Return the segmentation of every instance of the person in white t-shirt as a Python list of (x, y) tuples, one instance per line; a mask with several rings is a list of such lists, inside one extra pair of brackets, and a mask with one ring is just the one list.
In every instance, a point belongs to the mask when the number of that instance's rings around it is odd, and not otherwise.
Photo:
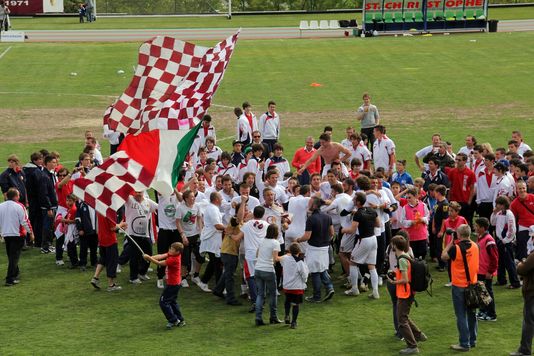
[(352, 142), (351, 137), (355, 132), (353, 127), (350, 126), (346, 128), (346, 138), (341, 141), (340, 144), (349, 149), (352, 147)]
[(351, 153), (350, 162), (351, 162), (355, 159), (359, 159), (363, 165), (363, 169), (368, 170), (370, 169), (370, 165), (372, 158), (372, 154), (362, 140), (360, 134), (352, 134), (350, 138), (351, 138), (351, 144), (348, 148)]
[(274, 263), (279, 261), (280, 244), (277, 240), (279, 233), (277, 224), (269, 224), (267, 228), (265, 237), (261, 242), (257, 251), (257, 258), (254, 277), (257, 289), (256, 304), (255, 302), (256, 311), (255, 322), (257, 326), (265, 325), (262, 315), (263, 310), (263, 306), (266, 296), (269, 298), (270, 314), (269, 324), (278, 324), (283, 323), (278, 319), (277, 312), (277, 281), (275, 272)]
[(232, 200), (238, 196), (236, 192), (233, 189), (233, 182), (231, 176), (224, 176), (222, 179), (222, 190), (219, 192), (221, 196), (222, 200), (220, 208), (221, 213), (223, 214), (223, 218), (222, 223), (227, 226), (230, 222), (230, 218), (236, 214), (232, 214)]
[(516, 130), (512, 132), (512, 140), (513, 140), (519, 143), (519, 148), (518, 146), (517, 153), (522, 156), (523, 156), (526, 151), (532, 150), (531, 147), (524, 142), (523, 139), (522, 135), (520, 131)]
[[(125, 217), (127, 225), (127, 233), (142, 249), (144, 253), (152, 255), (152, 243), (150, 239), (151, 219), (151, 214), (157, 211), (159, 205), (150, 199), (145, 197), (145, 191), (135, 192), (134, 196), (129, 196), (128, 200), (125, 205)], [(129, 262), (130, 270), (130, 283), (135, 284), (139, 284), (150, 279), (147, 275), (149, 264), (142, 257), (141, 251), (137, 248), (130, 249), (130, 258)]]
[[(289, 199), (288, 209), (288, 213), (292, 218), (291, 223), (285, 233), (285, 246), (289, 246), (298, 238), (304, 235), (307, 216), (307, 211), (310, 198), (310, 185), (305, 185), (300, 188), (300, 194)], [(307, 242), (303, 242), (299, 245), (304, 254), (307, 247)]]
[(223, 224), (222, 215), (220, 212), (220, 208), (222, 201), (221, 195), (217, 192), (210, 193), (210, 203), (205, 208), (203, 212), (203, 218), (204, 226), (201, 232), (200, 239), (200, 253), (207, 253), (209, 260), (208, 264), (201, 279), (201, 283), (200, 288), (206, 292), (212, 292), (208, 287), (208, 283), (215, 274), (215, 282), (217, 283), (222, 274), (222, 263), (220, 257), (220, 251), (222, 243), (222, 232), (227, 228)]
[(287, 202), (288, 200), (285, 187), (278, 181), (279, 173), (277, 169), (270, 169), (265, 175), (265, 182), (263, 182), (261, 178), (261, 174), (256, 175), (255, 181), (256, 183), (256, 187), (258, 188), (260, 197), (260, 202), (264, 202), (264, 195), (263, 191), (268, 188), (275, 192), (275, 202), (281, 206)]
[(380, 167), (384, 169), (389, 178), (395, 170), (395, 164), (396, 160), (395, 155), (395, 144), (390, 138), (386, 136), (386, 129), (383, 125), (379, 125), (374, 128), (374, 135), (376, 139), (373, 144), (373, 160), (375, 172)]
[[(178, 212), (179, 201), (178, 203), (175, 193), (168, 197), (158, 194), (158, 231), (157, 250), (158, 254), (166, 253), (173, 242), (180, 242), (187, 246), (188, 244), (187, 237), (181, 232), (179, 231)], [(157, 288), (164, 289), (164, 284), (163, 279), (165, 275), (165, 266), (158, 266), (157, 271), (157, 275), (158, 279), (157, 284)], [(185, 277), (182, 277), (182, 287), (189, 287), (188, 283)], [(185, 270), (184, 268), (182, 275), (185, 276)]]
[(426, 164), (422, 165), (421, 162), (425, 156), (432, 152), (437, 153), (439, 149), (441, 142), (441, 135), (437, 133), (432, 136), (432, 144), (423, 148), (416, 152), (414, 158), (416, 165), (422, 173), (428, 170), (428, 165)]
[[(199, 273), (204, 260), (199, 251), (200, 243), (200, 233), (203, 227), (203, 221), (199, 205), (195, 201), (195, 197), (193, 192), (187, 189), (183, 194), (183, 203), (178, 205), (176, 213), (177, 224), (180, 235), (189, 242), (184, 248), (182, 262), (186, 267), (187, 273), (193, 273), (192, 281), (196, 284), (200, 286), (201, 283)], [(194, 258), (194, 267), (193, 264), (193, 256)]]
[(261, 242), (265, 237), (268, 224), (263, 220), (262, 220), (265, 213), (265, 208), (261, 205), (254, 207), (253, 214), (253, 218), (245, 223), (240, 230), (243, 234), (243, 244), (245, 251), (245, 260), (243, 273), (249, 288), (250, 298), (253, 304), (253, 311), (255, 310), (256, 292), (256, 285), (254, 279), (255, 267), (257, 256), (257, 251)]

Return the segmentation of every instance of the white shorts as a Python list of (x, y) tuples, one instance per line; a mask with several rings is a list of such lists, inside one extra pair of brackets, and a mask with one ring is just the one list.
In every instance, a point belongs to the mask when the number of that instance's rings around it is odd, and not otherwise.
[(371, 237), (363, 238), (358, 240), (351, 254), (351, 262), (358, 264), (376, 265), (377, 251), (377, 240), (375, 236)]
[[(325, 164), (322, 171), (322, 178), (324, 178), (327, 174), (328, 170), (332, 169), (331, 168), (331, 164)], [(342, 173), (344, 177), (348, 177), (349, 175), (348, 169), (344, 163), (341, 163)]]
[(339, 251), (342, 253), (351, 253), (354, 248), (355, 244), (355, 239), (356, 235), (354, 234), (343, 234), (342, 238), (341, 238)]
[(307, 265), (310, 273), (314, 273), (327, 271), (329, 266), (330, 259), (329, 258), (329, 247), (331, 246), (317, 247), (308, 245), (307, 250), (305, 256), (305, 262)]

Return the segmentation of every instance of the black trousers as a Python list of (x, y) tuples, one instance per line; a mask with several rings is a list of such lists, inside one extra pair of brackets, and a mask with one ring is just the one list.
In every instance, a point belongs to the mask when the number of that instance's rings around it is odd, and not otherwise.
[(23, 238), (19, 236), (5, 236), (4, 239), (6, 248), (6, 252), (8, 259), (8, 266), (6, 278), (6, 283), (13, 283), (14, 280), (18, 279), (19, 274), (19, 270), (18, 263), (24, 242)]
[(33, 229), (34, 235), (34, 245), (37, 247), (41, 247), (42, 239), (42, 215), (41, 211), (39, 207), (30, 207), (28, 210), (28, 216)]
[(236, 301), (234, 290), (234, 275), (237, 267), (238, 261), (238, 256), (224, 253), (221, 253), (221, 260), (223, 264), (223, 271), (222, 276), (219, 280), (216, 286), (213, 290), (214, 292), (222, 294), (224, 289), (226, 289), (226, 302), (231, 303)]
[[(172, 230), (160, 229), (158, 234), (157, 249), (158, 254), (162, 254), (168, 252), (169, 247), (172, 243), (177, 242), (183, 242), (179, 234), (178, 230)], [(158, 279), (162, 279), (165, 275), (165, 267), (161, 266), (158, 266), (157, 271), (157, 275)]]
[(208, 252), (209, 260), (201, 280), (206, 285), (215, 274), (215, 281), (217, 284), (221, 277), (223, 268), (222, 262), (220, 257), (216, 257), (214, 253)]
[(97, 258), (98, 238), (97, 234), (88, 234), (79, 237), (80, 241), (79, 265), (83, 267), (87, 266), (87, 255), (89, 250), (90, 256), (90, 262), (91, 266), (96, 266), (97, 262)]
[(426, 258), (427, 250), (427, 240), (421, 240), (417, 241), (410, 241), (410, 246), (412, 249), (415, 259), (419, 258), (423, 260)]
[(279, 141), (276, 139), (264, 139), (262, 140), (263, 144), (267, 146), (267, 153), (269, 154), (274, 151), (273, 150), (274, 144), (275, 144)]
[(368, 137), (368, 147), (371, 152), (373, 151), (373, 144), (375, 140), (374, 131), (374, 127), (372, 128), (361, 128), (361, 130), (360, 132), (364, 134)]
[(458, 202), (461, 206), (461, 210), (459, 214), (459, 215), (464, 217), (467, 221), (470, 227), (472, 228), (472, 222), (474, 214), (474, 213), (476, 209), (473, 202), (473, 204), (469, 204), (466, 202)]
[[(149, 267), (149, 263), (143, 259), (141, 251), (131, 242), (128, 243), (132, 245), (130, 249), (130, 259), (129, 263), (130, 269), (130, 280), (134, 280), (138, 278), (139, 275), (145, 275), (147, 272)], [(150, 238), (132, 235), (131, 236), (134, 240), (141, 248), (143, 252), (147, 254), (152, 255), (152, 248)]]
[(172, 323), (185, 320), (181, 312), (179, 305), (177, 301), (178, 294), (181, 287), (180, 285), (167, 285), (163, 291), (159, 301), (160, 307), (166, 318), (168, 322)]

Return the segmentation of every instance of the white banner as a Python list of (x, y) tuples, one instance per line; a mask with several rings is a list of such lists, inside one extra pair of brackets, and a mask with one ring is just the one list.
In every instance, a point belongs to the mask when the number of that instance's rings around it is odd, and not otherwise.
[(56, 13), (60, 13), (64, 12), (64, 4), (63, 0), (43, 0), (43, 12), (46, 13), (51, 13), (49, 12)]
[(22, 31), (2, 31), (1, 34), (0, 38), (0, 42), (24, 42), (25, 37), (25, 33)]

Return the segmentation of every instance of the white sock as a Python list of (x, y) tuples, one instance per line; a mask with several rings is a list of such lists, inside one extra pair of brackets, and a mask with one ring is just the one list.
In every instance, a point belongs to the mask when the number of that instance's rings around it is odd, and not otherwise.
[(358, 284), (359, 270), (358, 266), (355, 266), (351, 265), (350, 268), (350, 279), (351, 285), (353, 290), (358, 290)]
[(372, 288), (373, 290), (373, 295), (378, 295), (378, 275), (376, 269), (371, 269), (370, 271)]

